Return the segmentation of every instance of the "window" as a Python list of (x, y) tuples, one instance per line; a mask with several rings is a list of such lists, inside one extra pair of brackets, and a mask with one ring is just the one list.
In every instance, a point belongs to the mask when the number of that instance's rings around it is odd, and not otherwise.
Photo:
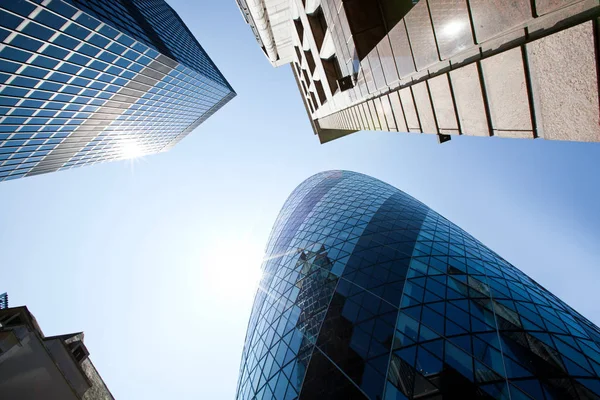
[(50, 45), (46, 47), (46, 48), (42, 53), (49, 56), (53, 57), (57, 59), (65, 59), (66, 57), (69, 53), (68, 51), (61, 48), (53, 45)]
[(314, 73), (316, 64), (315, 63), (313, 55), (311, 50), (307, 51), (304, 51), (305, 58), (306, 58), (309, 69), (312, 75)]
[[(14, 61), (25, 62), (29, 59), (30, 55), (30, 53), (24, 51), (9, 47), (5, 47), (0, 53), (0, 57), (7, 59), (14, 60)], [(15, 72), (13, 71), (5, 71), (8, 72)]]
[(302, 44), (304, 31), (304, 28), (302, 23), (301, 20), (293, 20), (295, 28), (300, 40), (301, 45)]
[(34, 18), (38, 21), (47, 26), (59, 30), (65, 24), (66, 20), (63, 18), (44, 9)]
[(332, 93), (333, 94), (338, 90), (338, 86), (337, 81), (342, 78), (342, 75), (337, 57), (335, 55), (327, 60), (322, 59), (321, 61), (325, 72), (326, 79)]
[[(0, 60), (0, 71), (12, 73), (16, 71), (19, 67), (19, 64), (4, 60)], [(4, 53), (4, 52), (5, 51), (1, 52)]]
[(39, 68), (33, 67), (26, 67), (21, 74), (27, 76), (38, 78), (44, 78), (47, 73), (47, 71)]
[(22, 31), (24, 33), (35, 37), (42, 40), (47, 40), (53, 35), (53, 31), (34, 22), (30, 22)]
[(371, 51), (383, 38), (410, 10), (413, 6), (413, 1), (381, 0), (344, 0), (343, 4), (349, 27), (353, 35), (357, 53), (359, 60), (363, 60)]
[(7, 11), (0, 10), (0, 25), (1, 25), (12, 30), (16, 28), (23, 20), (23, 19), (12, 14), (5, 12)]
[(24, 0), (13, 0), (9, 2), (3, 3), (3, 7), (7, 9), (23, 16), (28, 16), (36, 7), (35, 5), (28, 2)]
[(314, 81), (314, 82), (316, 90), (317, 90), (317, 94), (319, 98), (321, 105), (325, 103), (327, 100), (321, 81), (317, 80)]
[(315, 40), (318, 49), (320, 52), (324, 40), (327, 29), (327, 24), (321, 6), (312, 14), (307, 16), (313, 36)]
[(84, 40), (90, 33), (90, 31), (73, 23), (71, 23), (65, 30), (65, 32), (82, 40)]
[(58, 44), (59, 46), (68, 48), (72, 50), (73, 49), (79, 44), (79, 41), (68, 36), (63, 34), (61, 34), (52, 42)]

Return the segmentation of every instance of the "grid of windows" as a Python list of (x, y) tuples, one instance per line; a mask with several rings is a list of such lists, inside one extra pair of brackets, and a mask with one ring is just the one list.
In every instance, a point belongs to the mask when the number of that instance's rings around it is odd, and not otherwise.
[(114, 1), (92, 0), (67, 0), (72, 4), (119, 30), (128, 34), (145, 44), (223, 85), (231, 88), (226, 80), (216, 67), (177, 14), (164, 0), (130, 0)]
[[(271, 62), (275, 66), (290, 62), (315, 132), (323, 144), (359, 130), (377, 130), (436, 134), (441, 144), (456, 135), (484, 136), (600, 142), (598, 88), (599, 64), (597, 55), (599, 3), (576, 0), (404, 0), (341, 0), (293, 1), (260, 10), (249, 8), (240, 0), (240, 9), (253, 30), (268, 23), (280, 26), (273, 50), (280, 58)], [(578, 86), (572, 82), (586, 82)]]
[(600, 330), (537, 283), (437, 213), (430, 211), (423, 222), (413, 252), (396, 325), (392, 357), (390, 363), (387, 399), (420, 397), (458, 390), (473, 397), (524, 399), (597, 399), (600, 394)]
[(198, 71), (214, 80), (222, 85), (229, 86), (226, 80), (213, 63), (188, 29), (183, 23), (180, 18), (168, 4), (162, 0), (132, 0), (146, 19), (149, 21), (159, 37), (165, 44), (168, 49), (172, 52), (174, 59)]
[(8, 308), (8, 297), (7, 293), (4, 293), (0, 294), (0, 310)]
[(143, 42), (156, 50), (160, 51), (153, 42), (151, 38), (134, 16), (135, 9), (131, 9), (125, 6), (126, 3), (119, 1), (89, 0), (67, 0), (67, 2), (93, 16), (99, 20), (108, 24), (122, 32), (125, 32), (134, 38)]
[(126, 158), (166, 150), (196, 127), (235, 95), (229, 86), (175, 61), (142, 43), (60, 0), (47, 1), (41, 5), (25, 0), (17, 0), (0, 4), (0, 181), (110, 160)]
[(331, 171), (315, 175), (300, 185), (287, 200), (274, 226), (267, 248), (262, 280), (256, 295), (243, 352), (237, 395), (238, 399), (350, 398), (355, 399), (478, 398), (531, 399), (596, 399), (600, 393), (600, 330), (528, 277), (466, 233), (418, 201), (391, 186), (364, 175), (345, 171)]

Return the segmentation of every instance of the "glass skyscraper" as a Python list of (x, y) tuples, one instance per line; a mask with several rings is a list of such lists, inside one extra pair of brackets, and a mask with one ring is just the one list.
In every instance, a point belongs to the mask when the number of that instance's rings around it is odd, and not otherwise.
[(3, 309), (8, 308), (8, 297), (7, 293), (3, 293), (1, 294), (0, 295), (0, 309)]
[(295, 189), (282, 208), (268, 242), (260, 287), (256, 295), (244, 347), (237, 391), (237, 399), (501, 399), (600, 399), (600, 329), (470, 235), (414, 198), (387, 184), (365, 175), (344, 171), (329, 171), (312, 176)]
[(234, 91), (172, 8), (163, 0), (12, 0), (0, 2), (0, 181), (164, 151), (169, 149), (236, 95)]

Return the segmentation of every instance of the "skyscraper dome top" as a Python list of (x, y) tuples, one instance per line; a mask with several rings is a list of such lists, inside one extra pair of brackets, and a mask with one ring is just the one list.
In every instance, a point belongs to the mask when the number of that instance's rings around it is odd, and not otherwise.
[(350, 171), (326, 171), (312, 176), (299, 185), (286, 201), (274, 225), (266, 251), (262, 278), (250, 318), (239, 377), (237, 399), (472, 399), (596, 399), (600, 394), (600, 330), (563, 302), (470, 235), (420, 202), (399, 190), (372, 177)]

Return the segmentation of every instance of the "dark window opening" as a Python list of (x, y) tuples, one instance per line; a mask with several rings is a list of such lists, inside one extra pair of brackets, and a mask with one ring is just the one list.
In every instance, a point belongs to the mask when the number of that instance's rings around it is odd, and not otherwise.
[(302, 59), (302, 55), (301, 51), (298, 46), (296, 46), (294, 47), (297, 57), (298, 57), (298, 61), (301, 63)]
[(85, 348), (82, 344), (81, 341), (77, 341), (69, 344), (72, 354), (77, 362), (80, 363), (84, 361), (88, 356), (89, 354)]
[(15, 314), (7, 314), (1, 317), (0, 318), (0, 327), (5, 327), (22, 325), (23, 321), (19, 313)]
[(318, 105), (314, 92), (310, 91), (309, 93), (313, 104), (315, 109), (318, 109)]
[(85, 353), (81, 347), (77, 347), (73, 352), (73, 354), (76, 360), (79, 362), (83, 361), (83, 360), (85, 357)]
[(343, 3), (350, 30), (353, 36), (354, 41), (358, 58), (362, 61), (371, 51), (398, 22), (407, 14), (417, 1), (411, 0), (344, 0)]
[(330, 88), (332, 95), (338, 90), (337, 80), (342, 78), (342, 74), (337, 57), (334, 56), (327, 60), (321, 59), (322, 63), (325, 73), (326, 78)]
[(301, 21), (302, 20), (293, 20), (295, 28), (298, 34), (300, 41), (301, 45), (303, 41), (303, 39), (304, 28)]
[(321, 81), (317, 80), (314, 81), (314, 82), (320, 102), (321, 105), (325, 103), (327, 100)]
[(304, 79), (304, 80), (308, 86), (310, 83), (310, 79), (308, 75), (307, 70), (303, 69), (302, 71)]
[(312, 14), (307, 16), (313, 36), (315, 40), (318, 50), (320, 51), (322, 47), (327, 29), (327, 24), (321, 6)]
[(302, 86), (304, 91), (304, 95), (308, 95), (308, 90), (304, 81), (301, 81)]
[(387, 33), (406, 15), (419, 0), (404, 0), (400, 1), (396, 0), (379, 0), (379, 1), (386, 26)]
[(310, 51), (304, 51), (304, 54), (308, 64), (311, 74), (314, 74), (316, 64), (313, 56), (312, 51), (308, 50)]

